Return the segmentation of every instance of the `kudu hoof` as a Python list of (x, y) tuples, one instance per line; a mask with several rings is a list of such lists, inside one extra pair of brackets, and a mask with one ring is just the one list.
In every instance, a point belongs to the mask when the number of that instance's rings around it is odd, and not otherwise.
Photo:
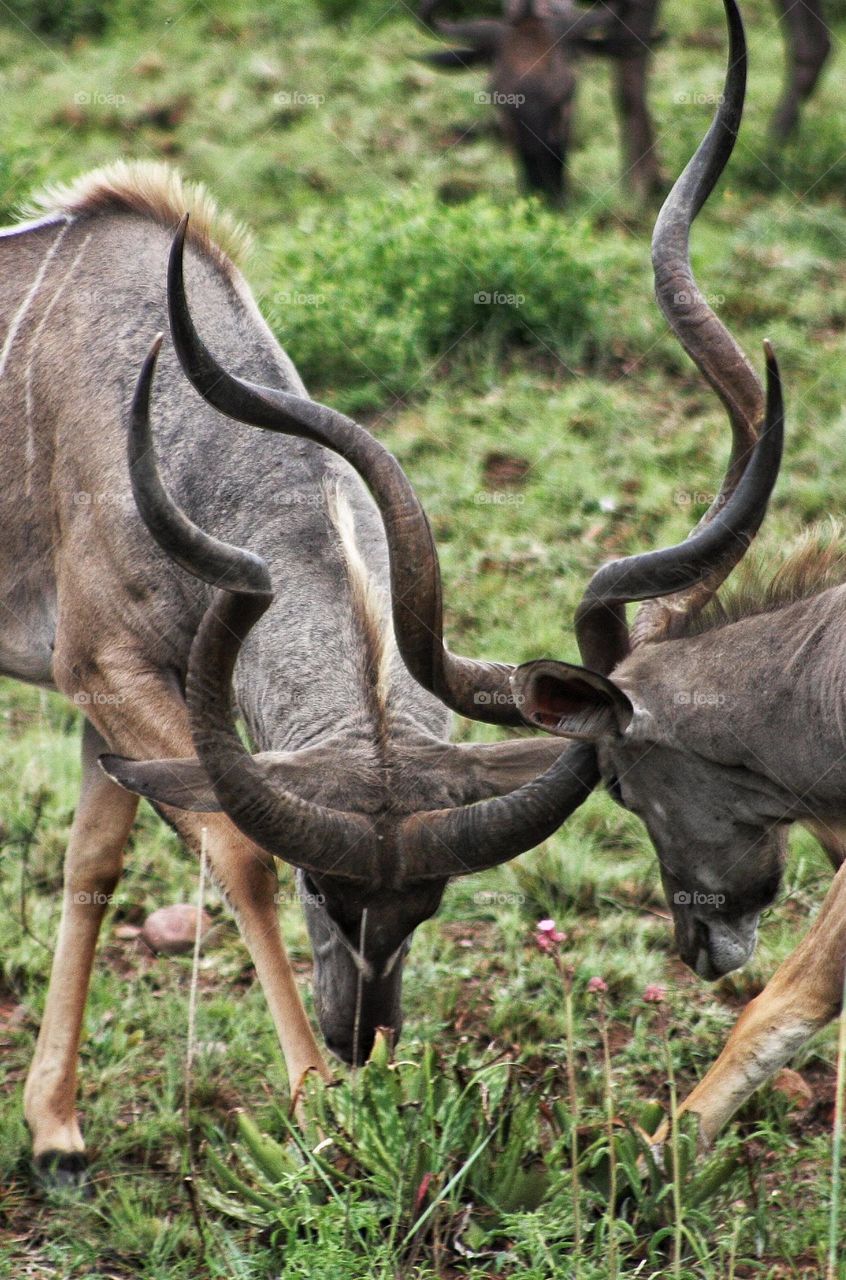
[(72, 1152), (46, 1151), (35, 1159), (34, 1165), (37, 1178), (47, 1191), (72, 1192), (85, 1198), (91, 1198), (93, 1191), (89, 1175), (87, 1157), (84, 1153)]

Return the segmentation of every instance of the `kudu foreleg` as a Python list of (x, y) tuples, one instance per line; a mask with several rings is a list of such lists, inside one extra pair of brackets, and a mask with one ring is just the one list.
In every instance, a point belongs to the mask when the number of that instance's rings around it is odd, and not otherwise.
[(650, 54), (644, 52), (631, 56), (618, 57), (612, 60), (612, 73), (614, 85), (614, 99), (619, 125), (624, 161), (624, 181), (641, 195), (647, 197), (660, 192), (664, 186), (656, 146), (654, 128), (647, 100), (647, 88)]
[(73, 1183), (84, 1168), (84, 1145), (75, 1112), (78, 1045), (98, 934), (102, 919), (121, 872), (124, 846), (137, 811), (137, 798), (116, 786), (98, 769), (97, 758), (107, 747), (88, 721), (83, 731), (81, 795), (73, 823), (65, 861), (62, 915), (50, 982), (34, 1058), (27, 1078), (24, 1101), (26, 1119), (32, 1133), (34, 1155), (39, 1166), (51, 1166), (57, 1180)]
[(772, 121), (771, 132), (778, 141), (785, 141), (797, 127), (801, 105), (809, 98), (815, 87), (831, 49), (832, 39), (823, 14), (822, 0), (775, 0), (775, 5), (784, 25), (786, 45), (786, 84)]
[[(841, 1007), (846, 955), (846, 864), (838, 872), (814, 924), (802, 942), (779, 967), (763, 991), (745, 1008), (717, 1061), (682, 1104), (681, 1111), (692, 1111), (700, 1117), (702, 1142), (708, 1144), (748, 1097), (780, 1068), (839, 1012)], [(666, 1135), (666, 1125), (654, 1138), (660, 1142)]]
[(174, 815), (181, 833), (189, 844), (199, 846), (205, 826), (208, 857), (215, 879), (223, 890), (236, 917), (242, 937), (253, 961), (281, 1045), (293, 1097), (307, 1072), (314, 1071), (329, 1079), (331, 1074), (322, 1057), (301, 1002), (292, 968), (281, 935), (277, 902), (277, 869), (274, 859), (242, 836), (225, 816), (217, 814), (184, 814)]
[[(282, 939), (277, 902), (277, 867), (272, 857), (245, 838), (224, 814), (168, 809), (167, 816), (190, 849), (200, 852), (204, 828), (210, 871), (227, 896), (256, 969), (282, 1049), (293, 1092), (307, 1070), (329, 1075), (309, 1024)], [(115, 672), (99, 669), (99, 684), (102, 694), (96, 704), (106, 723), (100, 729), (112, 750), (136, 759), (178, 758), (194, 755), (186, 705), (170, 683), (159, 676), (127, 669)], [(122, 713), (127, 701), (132, 701), (132, 716)], [(122, 697), (109, 697), (121, 691)]]

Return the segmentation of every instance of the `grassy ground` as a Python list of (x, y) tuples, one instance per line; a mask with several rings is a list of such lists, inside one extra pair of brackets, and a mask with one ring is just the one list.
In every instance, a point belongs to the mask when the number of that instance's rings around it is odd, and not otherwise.
[[(428, 44), (403, 8), (370, 2), (339, 27), (311, 4), (151, 5), (139, 21), (125, 2), (99, 33), (58, 44), (33, 27), (47, 5), (21, 2), (0, 24), (0, 205), (9, 216), (31, 188), (120, 156), (169, 157), (255, 230), (250, 276), (278, 333), (320, 397), (359, 412), (399, 455), (430, 511), (443, 557), (451, 641), (460, 651), (512, 660), (575, 656), (569, 621), (587, 574), (605, 556), (680, 536), (708, 502), (726, 449), (720, 412), (670, 339), (651, 299), (647, 241), (652, 218), (622, 191), (604, 67), (586, 65), (579, 99), (573, 206), (565, 218), (514, 200), (513, 171), (491, 132), (477, 74), (445, 79), (407, 57)], [(390, 1260), (358, 1251), (355, 1238), (280, 1208), (277, 1230), (251, 1228), (205, 1208), (203, 1247), (184, 1191), (185, 1141), (181, 1105), (189, 961), (149, 958), (131, 933), (150, 909), (194, 894), (197, 871), (149, 811), (140, 820), (106, 929), (87, 1014), (80, 1103), (94, 1168), (95, 1199), (81, 1206), (48, 1199), (31, 1181), (20, 1094), (37, 1029), (59, 908), (62, 857), (77, 787), (77, 716), (61, 702), (34, 690), (2, 685), (0, 869), (0, 1277), (390, 1276)], [(438, 1043), (446, 1073), (461, 1053), (476, 1065), (512, 1054), (550, 1098), (565, 1096), (567, 1058), (576, 1062), (580, 1108), (590, 1121), (601, 1119), (604, 1093), (597, 1001), (584, 990), (592, 974), (607, 980), (614, 1087), (621, 1116), (652, 1095), (668, 1103), (668, 1052), (681, 1093), (709, 1066), (735, 1016), (805, 929), (829, 878), (811, 838), (796, 834), (782, 901), (765, 920), (757, 957), (743, 973), (706, 988), (675, 961), (654, 862), (640, 825), (597, 794), (551, 842), (519, 863), (451, 887), (439, 917), (419, 929), (406, 979), (405, 1058), (420, 1060), (425, 1042)], [(763, 336), (776, 341), (788, 389), (790, 424), (785, 470), (759, 550), (770, 559), (810, 521), (841, 513), (846, 467), (844, 151), (836, 68), (831, 69), (794, 145), (775, 155), (764, 130), (782, 73), (779, 33), (767, 3), (747, 4), (753, 74), (746, 126), (728, 177), (695, 231), (695, 260), (702, 288), (757, 358)], [(820, 1036), (795, 1064), (812, 1084), (812, 1105), (798, 1112), (770, 1087), (759, 1092), (735, 1128), (745, 1152), (739, 1172), (696, 1223), (703, 1243), (687, 1275), (820, 1276), (828, 1222), (833, 1035)], [(210, 1181), (206, 1143), (226, 1157), (241, 1109), (275, 1130), (287, 1086), (263, 1001), (223, 904), (209, 891), (221, 938), (202, 960), (192, 1115), (201, 1181)], [(667, 174), (676, 174), (703, 131), (722, 76), (721, 8), (715, 0), (667, 8), (668, 39), (656, 57), (652, 96)], [(540, 1277), (575, 1273), (565, 1159), (561, 1187), (544, 1209), (515, 1211), (477, 1259), (460, 1253), (461, 1233), (446, 1220), (404, 1274)], [(563, 958), (574, 967), (574, 1042), (565, 1046), (562, 979), (531, 938), (536, 920), (551, 915), (568, 934)], [(625, 1274), (668, 1274), (666, 1243), (637, 1230), (625, 1242)], [(582, 1276), (607, 1276), (601, 1226), (588, 1188)], [(293, 906), (283, 908), (285, 932), (308, 998), (309, 959), (303, 924)], [(477, 292), (523, 295), (521, 305), (474, 303)], [(667, 1002), (656, 1010), (641, 995), (654, 982), (667, 986)], [(462, 724), (458, 734), (483, 738), (487, 730)]]

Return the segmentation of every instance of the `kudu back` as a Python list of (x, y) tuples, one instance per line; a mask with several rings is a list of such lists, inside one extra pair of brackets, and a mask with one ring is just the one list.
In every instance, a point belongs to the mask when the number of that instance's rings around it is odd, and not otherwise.
[[(2, 496), (0, 672), (63, 693), (85, 712), (82, 789), (66, 855), (63, 911), (47, 1002), (24, 1102), (38, 1161), (71, 1181), (84, 1171), (84, 1146), (75, 1114), (76, 1055), (98, 927), (119, 874), (138, 799), (96, 763), (108, 753), (149, 762), (142, 771), (114, 762), (115, 776), (150, 797), (190, 847), (199, 848), (204, 830), (211, 868), (233, 907), (275, 1020), (293, 1089), (307, 1070), (326, 1071), (303, 1010), (280, 937), (276, 905), (276, 858), (294, 864), (314, 948), (316, 1013), (329, 1047), (348, 1062), (366, 1057), (377, 1025), (400, 1031), (402, 968), (410, 934), (437, 907), (448, 878), (502, 860), (543, 839), (588, 793), (596, 777), (591, 759), (582, 752), (563, 808), (560, 783), (531, 781), (572, 754), (555, 745), (527, 739), (477, 747), (449, 745), (446, 706), (410, 676), (392, 638), (387, 543), (375, 505), (350, 465), (308, 440), (284, 439), (234, 426), (191, 387), (169, 342), (162, 348), (152, 410), (162, 482), (183, 513), (173, 546), (146, 431), (146, 407), (132, 397), (138, 368), (154, 330), (167, 328), (166, 277), (172, 235), (186, 207), (193, 211), (184, 264), (191, 304), (221, 359), (307, 406), (303, 384), (266, 326), (232, 258), (240, 239), (200, 190), (187, 190), (163, 167), (117, 165), (45, 196), (30, 221), (0, 233), (3, 312), (0, 321), (0, 414), (7, 479)], [(243, 748), (234, 719), (240, 716), (256, 754)], [(238, 634), (251, 627), (233, 675)], [(251, 552), (221, 551), (221, 539)], [(243, 559), (248, 590), (237, 592)]]

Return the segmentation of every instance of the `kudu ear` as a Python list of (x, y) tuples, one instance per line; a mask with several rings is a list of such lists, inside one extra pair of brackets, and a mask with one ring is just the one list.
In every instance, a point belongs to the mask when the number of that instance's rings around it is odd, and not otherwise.
[(416, 55), (417, 60), (442, 69), (459, 70), (478, 65), (488, 65), (494, 61), (508, 28), (506, 23), (491, 18), (464, 22), (438, 22), (434, 25), (439, 33), (461, 47), (439, 50)]
[(198, 812), (219, 812), (222, 808), (216, 798), (210, 781), (199, 761), (195, 758), (136, 761), (109, 754), (99, 756), (99, 765), (109, 777), (123, 788), (156, 802), (180, 809)]
[(489, 64), (492, 56), (485, 51), (467, 48), (459, 49), (444, 49), (415, 55), (415, 60), (442, 70), (462, 70), (475, 66)]
[(634, 715), (634, 708), (628, 697), (609, 678), (584, 668), (554, 660), (541, 660), (520, 665), (511, 677), (511, 685), (522, 717), (528, 724), (559, 736), (593, 741), (627, 731)]

